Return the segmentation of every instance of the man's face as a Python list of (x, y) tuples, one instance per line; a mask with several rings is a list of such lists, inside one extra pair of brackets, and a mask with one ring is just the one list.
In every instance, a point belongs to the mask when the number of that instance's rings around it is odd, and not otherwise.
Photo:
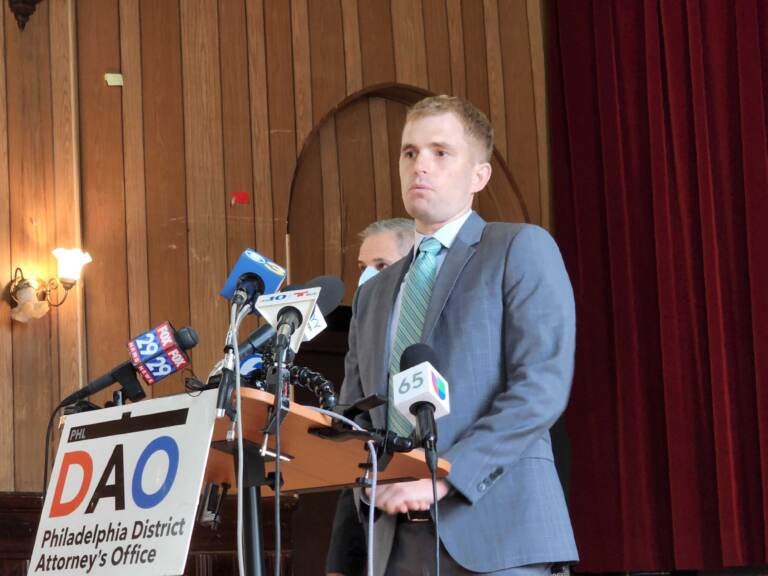
[(403, 202), (408, 213), (415, 219), (417, 228), (421, 233), (431, 233), (465, 212), (471, 207), (474, 194), (484, 188), (490, 177), (491, 165), (481, 159), (480, 144), (466, 136), (463, 125), (455, 114), (449, 112), (414, 119), (406, 123), (403, 132), (399, 165)]
[(363, 240), (359, 250), (358, 265), (361, 271), (369, 266), (379, 271), (399, 260), (404, 256), (396, 234), (392, 232), (381, 232), (369, 236)]

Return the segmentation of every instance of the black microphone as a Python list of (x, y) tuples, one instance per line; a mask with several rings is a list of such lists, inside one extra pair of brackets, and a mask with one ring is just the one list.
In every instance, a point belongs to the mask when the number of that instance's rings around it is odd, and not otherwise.
[(404, 416), (412, 415), (409, 421), (414, 417), (421, 443), (426, 452), (427, 463), (431, 470), (435, 468), (437, 460), (437, 430), (435, 419), (447, 414), (450, 409), (447, 383), (437, 370), (437, 356), (430, 346), (423, 343), (417, 343), (406, 348), (401, 355), (400, 372), (393, 376), (394, 407)]
[(298, 328), (304, 321), (304, 317), (298, 309), (292, 306), (285, 306), (277, 313), (277, 323), (275, 345), (278, 350), (287, 350), (291, 337)]
[[(344, 284), (337, 276), (325, 275), (314, 278), (304, 284), (294, 284), (286, 286), (282, 292), (286, 292), (310, 288), (321, 288), (316, 305), (324, 316), (331, 313), (340, 303), (343, 297), (344, 289)], [(238, 355), (241, 359), (261, 352), (267, 347), (275, 343), (277, 331), (273, 325), (266, 324), (253, 331), (243, 342), (238, 345)], [(235, 384), (234, 361), (234, 355), (228, 353), (221, 371), (221, 375), (218, 386), (217, 409), (217, 416), (222, 418), (226, 413), (228, 401)], [(291, 333), (304, 321), (301, 313), (293, 307), (286, 307), (285, 313), (281, 310), (279, 317), (278, 325), (283, 333), (282, 341), (289, 342)]]
[(259, 353), (262, 349), (274, 339), (275, 333), (275, 328), (268, 324), (261, 326), (254, 331), (242, 342), (238, 345), (238, 353), (241, 358)]
[[(238, 346), (238, 354), (240, 358), (251, 356), (260, 352), (264, 346), (271, 342), (275, 336), (275, 328), (269, 324), (265, 324), (255, 330), (242, 342)], [(285, 292), (298, 289), (302, 286), (292, 284), (287, 286), (280, 292)]]
[[(325, 275), (313, 279), (304, 284), (292, 285), (287, 286), (284, 291), (298, 290), (299, 289), (320, 287), (321, 291), (317, 303), (321, 313), (326, 316), (335, 310), (342, 300), (344, 292), (344, 284), (337, 276)], [(266, 324), (253, 331), (238, 347), (238, 353), (240, 357), (250, 356), (260, 351), (274, 341), (276, 330), (272, 325)]]
[(64, 406), (74, 403), (108, 387), (115, 382), (121, 383), (126, 389), (128, 399), (134, 401), (142, 399), (145, 395), (136, 377), (137, 371), (141, 373), (147, 383), (152, 384), (177, 371), (187, 364), (185, 357), (178, 352), (177, 347), (185, 351), (197, 346), (198, 336), (192, 327), (184, 327), (177, 331), (173, 330), (167, 322), (129, 341), (129, 348), (135, 357), (134, 361), (128, 361), (120, 364), (62, 400), (60, 405)]
[(335, 310), (342, 301), (345, 289), (343, 281), (339, 277), (332, 275), (324, 275), (313, 278), (300, 288), (322, 288), (318, 298), (317, 305), (324, 316), (328, 315)]

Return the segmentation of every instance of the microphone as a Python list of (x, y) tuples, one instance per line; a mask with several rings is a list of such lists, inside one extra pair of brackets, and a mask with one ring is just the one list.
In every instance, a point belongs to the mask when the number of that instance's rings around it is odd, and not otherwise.
[(189, 364), (189, 359), (184, 352), (198, 345), (198, 336), (191, 327), (185, 327), (176, 332), (168, 321), (127, 342), (131, 360), (120, 364), (62, 400), (62, 406), (74, 403), (108, 387), (118, 381), (124, 386), (127, 398), (133, 402), (144, 398), (145, 394), (138, 382), (135, 373), (141, 374), (146, 383), (150, 385), (182, 369)]
[(286, 275), (285, 269), (251, 249), (246, 249), (237, 260), (220, 294), (227, 299), (242, 304), (252, 301), (264, 294), (270, 294), (276, 291), (279, 287)]
[[(266, 345), (274, 339), (275, 333), (274, 327), (269, 324), (265, 324), (253, 331), (246, 339), (238, 345), (238, 354), (241, 360), (241, 371), (242, 373), (243, 358), (255, 356), (261, 357), (261, 353)], [(300, 288), (303, 286), (298, 284), (292, 284), (285, 287), (281, 292), (285, 292)]]
[[(301, 317), (302, 321), (309, 317), (309, 322), (298, 322), (303, 325), (304, 334), (317, 322), (316, 315), (320, 315), (323, 324), (312, 336), (320, 332), (326, 326), (322, 314), (330, 314), (341, 302), (344, 290), (343, 282), (336, 276), (326, 275), (314, 278), (304, 285), (292, 285), (286, 288), (293, 288), (282, 292), (260, 297), (258, 301), (265, 300), (265, 305), (261, 309), (257, 300), (257, 309), (269, 323), (260, 327), (250, 334), (245, 341), (238, 345), (238, 354), (241, 358), (241, 370), (244, 365), (244, 360), (261, 354), (269, 343), (275, 342), (277, 332), (276, 328), (279, 323), (278, 314), (284, 305), (290, 304), (286, 296), (313, 289), (320, 292), (319, 296), (315, 295), (311, 308), (302, 304), (302, 310), (293, 309), (289, 314), (293, 321), (297, 320), (296, 311)], [(217, 416), (222, 417), (226, 412), (226, 405), (234, 385), (234, 356), (228, 354), (222, 367), (217, 400)], [(301, 333), (295, 339), (284, 333), (282, 338), (285, 342), (291, 337), (291, 343), (295, 345), (294, 351), (297, 351), (301, 341)], [(291, 324), (283, 327), (283, 332), (290, 332)], [(288, 347), (283, 341), (282, 346)], [(312, 314), (307, 316), (310, 309)]]
[(270, 342), (274, 339), (275, 333), (274, 327), (269, 324), (265, 324), (255, 330), (242, 342), (238, 345), (238, 353), (241, 358), (248, 357), (257, 354)]
[(140, 374), (147, 384), (152, 385), (158, 381), (184, 368), (189, 364), (189, 360), (183, 351), (194, 347), (199, 340), (194, 330), (186, 327), (176, 332), (168, 321), (164, 323), (144, 333), (128, 342), (128, 348), (132, 363), (136, 371)]
[(326, 316), (335, 310), (342, 301), (345, 289), (343, 281), (339, 277), (332, 275), (322, 275), (312, 279), (300, 287), (304, 287), (308, 288), (315, 287), (322, 289), (317, 304), (322, 314)]
[[(314, 278), (303, 285), (289, 285), (284, 292), (296, 289), (316, 287), (321, 289), (315, 310), (305, 331), (305, 335), (312, 337), (324, 329), (325, 325), (318, 330), (315, 326), (316, 321), (320, 326), (321, 320), (316, 318), (319, 314), (323, 324), (325, 324), (324, 316), (326, 316), (335, 310), (341, 302), (344, 292), (344, 284), (337, 276), (325, 275)], [(275, 328), (269, 323), (254, 330), (238, 347), (238, 354), (242, 357), (250, 356), (259, 352), (275, 338)]]
[(275, 345), (278, 350), (285, 350), (289, 347), (296, 353), (302, 340), (304, 330), (308, 323), (322, 288), (315, 287), (274, 294), (260, 296), (256, 302), (256, 309), (276, 330)]
[(306, 342), (311, 340), (316, 336), (327, 328), (327, 323), (323, 314), (320, 310), (317, 304), (313, 309), (310, 317), (302, 337), (302, 342)]
[[(220, 294), (235, 304), (243, 305), (252, 302), (264, 294), (274, 293), (279, 287), (286, 275), (285, 269), (251, 249), (246, 249), (237, 260)], [(225, 354), (218, 389), (216, 414), (219, 418), (226, 414), (228, 401), (235, 383), (234, 360), (234, 354), (233, 347), (228, 343), (225, 349)]]
[(434, 471), (437, 460), (437, 431), (435, 420), (451, 412), (448, 385), (436, 368), (437, 358), (432, 348), (422, 342), (410, 346), (403, 351), (400, 363), (400, 372), (394, 375), (392, 382), (394, 407), (402, 415), (417, 429), (421, 443), (426, 452), (428, 466)]
[(304, 287), (317, 287), (321, 288), (321, 292), (314, 310), (305, 329), (302, 341), (310, 341), (327, 327), (325, 317), (336, 309), (343, 299), (344, 291), (344, 284), (341, 279), (336, 276), (330, 275), (323, 275), (312, 279)]
[(240, 357), (240, 370), (241, 376), (247, 378), (257, 373), (262, 370), (264, 363), (264, 359), (262, 354), (256, 353), (246, 358)]

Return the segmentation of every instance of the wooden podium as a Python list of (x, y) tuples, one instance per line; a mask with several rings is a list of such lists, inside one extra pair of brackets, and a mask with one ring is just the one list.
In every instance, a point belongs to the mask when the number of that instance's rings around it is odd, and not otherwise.
[[(315, 434), (311, 430), (331, 427), (331, 418), (302, 405), (291, 402), (280, 427), (282, 454), (290, 460), (281, 460), (281, 475), (283, 479), (281, 494), (333, 490), (348, 486), (355, 486), (364, 471), (360, 466), (368, 461), (368, 455), (363, 438), (329, 439)], [(243, 441), (245, 445), (244, 489), (245, 531), (247, 573), (261, 576), (263, 567), (262, 540), (260, 522), (260, 506), (263, 487), (265, 497), (274, 495), (264, 478), (274, 471), (274, 460), (259, 457), (258, 451), (264, 440), (263, 430), (267, 424), (274, 397), (271, 393), (243, 387), (241, 394)], [(236, 473), (233, 456), (236, 452), (236, 442), (225, 443), (226, 435), (231, 425), (229, 418), (219, 418), (215, 426), (204, 481), (220, 485), (224, 483), (236, 488)], [(385, 469), (378, 472), (378, 483), (416, 480), (430, 477), (423, 450), (415, 449), (410, 452), (393, 454)], [(443, 459), (438, 459), (437, 478), (447, 477), (451, 465)], [(267, 446), (274, 454), (274, 438), (270, 436)]]
[[(330, 440), (311, 433), (310, 429), (331, 426), (331, 418), (298, 404), (291, 402), (281, 426), (281, 451), (291, 461), (281, 461), (281, 472), (284, 482), (281, 493), (296, 493), (339, 489), (346, 486), (353, 486), (364, 471), (358, 465), (366, 462), (368, 455), (362, 439)], [(251, 445), (261, 446), (263, 441), (262, 430), (267, 422), (269, 408), (274, 404), (273, 394), (254, 389), (242, 388), (243, 436)], [(378, 483), (387, 483), (420, 479), (430, 477), (422, 449), (415, 449), (411, 452), (394, 454), (385, 470), (379, 472)], [(218, 484), (226, 482), (235, 487), (235, 472), (231, 455), (218, 449), (211, 449), (206, 470), (206, 481)], [(217, 421), (213, 434), (213, 442), (217, 443), (224, 440), (230, 425), (229, 418), (222, 418)], [(446, 477), (450, 470), (450, 464), (441, 458), (438, 462), (438, 478)], [(275, 465), (271, 462), (265, 462), (267, 472), (273, 471)], [(275, 438), (269, 438), (268, 448), (273, 451)], [(269, 495), (273, 492), (268, 489), (264, 495)]]

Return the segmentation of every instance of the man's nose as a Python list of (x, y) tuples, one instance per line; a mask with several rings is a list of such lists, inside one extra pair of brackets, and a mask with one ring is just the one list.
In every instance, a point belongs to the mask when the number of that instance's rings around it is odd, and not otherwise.
[(426, 154), (422, 153), (418, 153), (414, 160), (414, 170), (416, 173), (423, 174), (428, 172), (429, 168), (429, 161)]

